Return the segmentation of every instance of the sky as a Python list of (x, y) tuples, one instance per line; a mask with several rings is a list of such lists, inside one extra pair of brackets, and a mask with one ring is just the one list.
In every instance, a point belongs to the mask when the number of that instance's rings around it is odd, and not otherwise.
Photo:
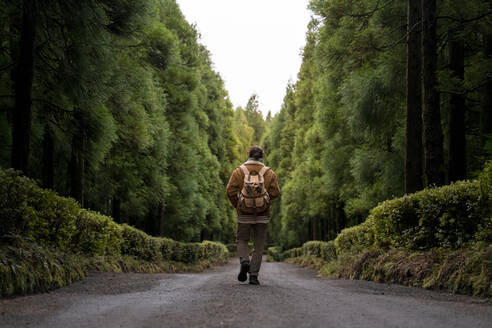
[(274, 114), (280, 111), (287, 84), (290, 80), (294, 83), (297, 79), (297, 75), (302, 60), (301, 51), (305, 43), (305, 35), (310, 18), (310, 11), (306, 8), (310, 0), (176, 0), (189, 23), (195, 24), (201, 36), (200, 42), (210, 51), (215, 70), (220, 74), (225, 83), (225, 87), (235, 108), (239, 106), (245, 107), (250, 96), (254, 93), (258, 94), (260, 105), (259, 107), (265, 117), (270, 110)]

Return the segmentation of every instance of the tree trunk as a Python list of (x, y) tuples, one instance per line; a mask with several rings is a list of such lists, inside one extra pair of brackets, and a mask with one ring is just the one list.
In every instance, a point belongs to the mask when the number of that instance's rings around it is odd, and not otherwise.
[(200, 239), (201, 237), (201, 241), (207, 240), (211, 240), (211, 236), (212, 236), (211, 232), (207, 229), (202, 229)]
[(312, 217), (311, 223), (312, 229), (311, 227), (312, 235), (312, 239), (310, 240), (320, 240), (319, 235), (319, 225), (318, 223), (319, 221), (317, 217), (313, 218)]
[(82, 207), (84, 203), (84, 157), (84, 146), (85, 142), (83, 136), (79, 134), (75, 134), (72, 138), (72, 152), (70, 166), (70, 196), (77, 200)]
[[(481, 108), (480, 123), (480, 132), (483, 146), (488, 137), (492, 137), (492, 80), (489, 79), (483, 88), (482, 104)], [(484, 37), (484, 54), (485, 58), (490, 58), (492, 55), (492, 34), (485, 34)]]
[(121, 201), (120, 199), (115, 197), (114, 199), (113, 197), (112, 208), (112, 216), (115, 222), (120, 223), (121, 221)]
[(158, 211), (159, 229), (159, 234), (160, 236), (164, 236), (165, 231), (164, 220), (164, 205), (162, 201), (160, 201), (158, 205)]
[(43, 139), (43, 173), (42, 177), (43, 181), (43, 188), (54, 189), (54, 143), (52, 133), (47, 123), (45, 129)]
[(407, 30), (408, 34), (407, 39), (407, 59), (406, 82), (406, 123), (405, 146), (405, 193), (413, 193), (423, 188), (422, 176), (423, 172), (422, 165), (422, 81), (422, 54), (421, 50), (422, 16), (421, 0), (408, 0), (407, 7)]
[(13, 115), (13, 127), (11, 163), (13, 168), (20, 170), (28, 175), (32, 113), (32, 88), (34, 61), (35, 23), (35, 0), (24, 0), (22, 4), (22, 22), (19, 46), (20, 53), (18, 60), (14, 82), (15, 94), (15, 107)]
[[(448, 177), (450, 182), (460, 180), (466, 179), (466, 148), (465, 125), (465, 97), (461, 94), (453, 94), (450, 96), (449, 111), (449, 128), (448, 126), (449, 141)], [(449, 54), (450, 68), (454, 76), (462, 83), (464, 79), (464, 40), (455, 35), (453, 32), (449, 32)]]
[(424, 96), (423, 117), (424, 146), (425, 168), (425, 179), (426, 186), (433, 185), (442, 185), (444, 182), (443, 165), (443, 137), (441, 124), (440, 103), (440, 96), (437, 87), (437, 46), (436, 25), (437, 21), (436, 16), (436, 0), (422, 0), (423, 33), (422, 38), (423, 64), (423, 92)]

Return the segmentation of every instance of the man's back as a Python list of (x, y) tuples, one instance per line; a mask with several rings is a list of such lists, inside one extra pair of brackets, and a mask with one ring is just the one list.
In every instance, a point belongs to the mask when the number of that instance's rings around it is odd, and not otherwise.
[[(242, 282), (246, 281), (249, 272), (249, 283), (253, 285), (259, 285), (258, 276), (261, 264), (264, 247), (267, 235), (267, 227), (270, 217), (270, 209), (268, 199), (272, 200), (280, 195), (280, 191), (276, 175), (273, 170), (269, 169), (265, 171), (265, 167), (263, 163), (263, 149), (257, 146), (252, 146), (248, 152), (249, 160), (243, 164), (247, 170), (243, 170), (240, 166), (233, 171), (226, 189), (227, 195), (232, 205), (236, 208), (238, 224), (236, 238), (237, 245), (240, 264), (240, 271), (238, 275), (238, 280)], [(254, 251), (250, 261), (248, 247), (248, 242), (252, 234), (254, 237)], [(257, 213), (257, 205), (262, 206), (262, 204), (268, 204), (266, 209), (261, 213)], [(248, 183), (243, 193), (242, 191), (246, 175), (249, 176)], [(252, 215), (251, 213), (252, 199), (254, 203), (254, 210)], [(251, 173), (261, 176), (251, 179)], [(240, 202), (240, 193), (242, 193), (241, 198), (242, 207), (244, 211), (238, 205)], [(265, 195), (265, 191), (262, 186), (264, 186), (269, 196)], [(261, 175), (264, 171), (262, 180)], [(264, 185), (260, 185), (263, 181)]]
[[(239, 193), (240, 193), (243, 187), (245, 175), (240, 166), (233, 171), (226, 189), (228, 198), (237, 211), (238, 217), (247, 216), (252, 216), (248, 213), (245, 213), (238, 208)], [(264, 181), (265, 187), (271, 199), (278, 197), (280, 193), (276, 173), (270, 168), (264, 175)], [(258, 173), (265, 166), (261, 161), (249, 160), (243, 164), (247, 168), (250, 173), (254, 172)], [(267, 210), (261, 213), (257, 213), (257, 216), (270, 217), (270, 207)]]

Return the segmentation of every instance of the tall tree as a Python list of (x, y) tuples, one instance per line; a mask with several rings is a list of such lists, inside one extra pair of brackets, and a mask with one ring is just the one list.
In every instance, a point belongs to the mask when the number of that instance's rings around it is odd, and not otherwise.
[[(466, 129), (465, 124), (465, 95), (460, 91), (451, 93), (449, 101), (449, 124), (448, 128), (449, 140), (448, 176), (449, 182), (466, 179), (466, 138), (465, 133)], [(461, 35), (462, 28), (451, 29), (448, 34), (449, 65), (452, 76), (456, 81), (457, 86), (456, 90), (460, 90), (463, 86), (464, 78), (465, 55), (464, 42)]]
[(423, 92), (424, 96), (423, 119), (424, 153), (425, 163), (424, 168), (426, 185), (441, 185), (444, 183), (443, 160), (443, 137), (441, 124), (440, 103), (440, 96), (438, 88), (437, 73), (437, 15), (436, 0), (422, 0), (422, 10), (423, 30), (422, 41), (423, 63)]
[(36, 32), (37, 0), (22, 0), (22, 19), (19, 43), (19, 55), (15, 77), (15, 107), (13, 115), (12, 158), (11, 156), (12, 167), (22, 171), (27, 175), (28, 171), (30, 148), (30, 144), (32, 117), (32, 86), (34, 67), (34, 51)]
[(266, 126), (262, 114), (259, 109), (259, 99), (257, 94), (250, 95), (250, 97), (245, 108), (245, 114), (249, 125), (254, 129), (254, 133), (252, 142), (259, 145), (262, 140), (265, 130)]
[(43, 187), (45, 188), (54, 189), (54, 174), (55, 176), (54, 167), (54, 144), (53, 137), (51, 129), (47, 123), (44, 128), (43, 141), (43, 173)]
[[(488, 141), (489, 145), (488, 146), (492, 148), (492, 79), (489, 75), (488, 79), (482, 89), (482, 97), (480, 113), (480, 130), (482, 147), (484, 147)], [(483, 53), (486, 60), (492, 61), (492, 33), (487, 33), (483, 35)], [(488, 154), (491, 156), (492, 152)]]
[(423, 170), (422, 165), (422, 81), (421, 72), (422, 54), (421, 50), (422, 16), (421, 0), (407, 0), (407, 51), (406, 58), (407, 62), (406, 73), (406, 122), (405, 145), (405, 193), (413, 193), (423, 188), (422, 179)]

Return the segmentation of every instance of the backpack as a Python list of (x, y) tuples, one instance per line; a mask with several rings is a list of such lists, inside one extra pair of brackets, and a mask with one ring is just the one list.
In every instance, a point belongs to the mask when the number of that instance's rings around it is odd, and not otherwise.
[(271, 168), (263, 166), (260, 172), (252, 171), (257, 174), (251, 174), (244, 164), (240, 166), (245, 176), (244, 179), (243, 187), (239, 196), (238, 208), (242, 212), (248, 214), (255, 214), (264, 212), (270, 207), (270, 197), (265, 187), (264, 180), (264, 174)]

